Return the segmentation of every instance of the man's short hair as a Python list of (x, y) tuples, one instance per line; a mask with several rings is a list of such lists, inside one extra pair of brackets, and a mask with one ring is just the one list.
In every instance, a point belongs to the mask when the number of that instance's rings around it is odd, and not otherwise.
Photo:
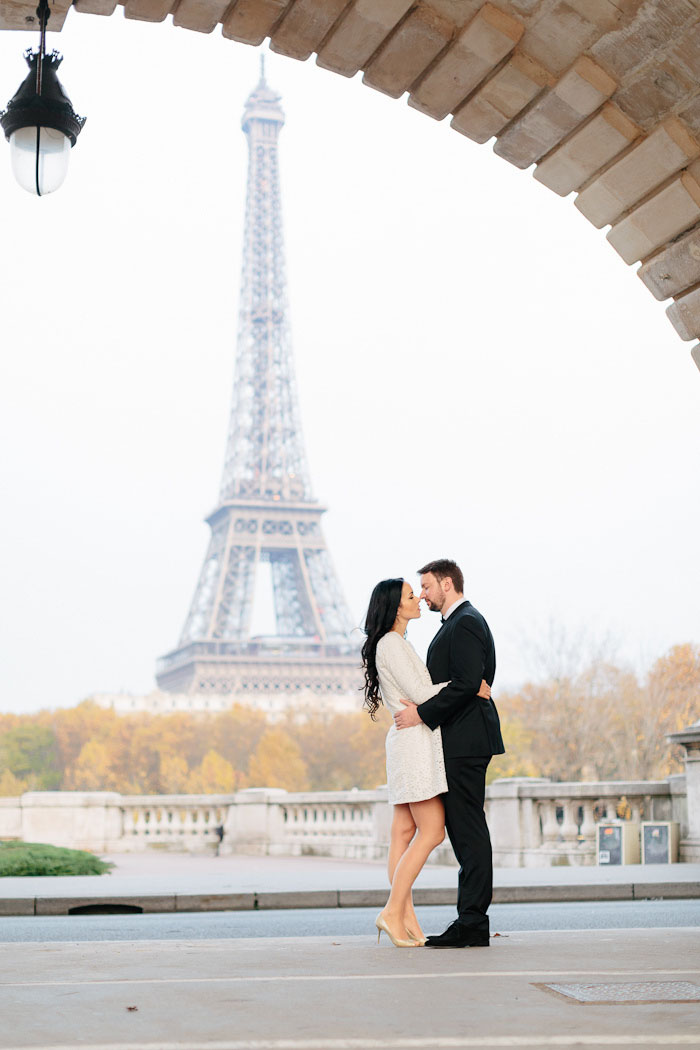
[(445, 578), (451, 578), (455, 591), (461, 595), (464, 591), (464, 579), (463, 574), (456, 562), (448, 559), (437, 559), (427, 563), (423, 567), (418, 570), (419, 575), (430, 573), (434, 575), (436, 579), (440, 581)]

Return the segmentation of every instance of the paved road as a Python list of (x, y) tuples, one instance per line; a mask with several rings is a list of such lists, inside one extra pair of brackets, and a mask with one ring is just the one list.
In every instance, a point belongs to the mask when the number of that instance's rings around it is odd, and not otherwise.
[[(376, 909), (352, 909), (297, 910), (246, 912), (216, 912), (169, 914), (7, 917), (0, 919), (0, 942), (62, 942), (166, 940), (206, 940), (213, 939), (367, 935), (372, 933)], [(493, 905), (491, 909), (492, 932), (564, 930), (700, 927), (700, 900), (653, 901)], [(454, 918), (454, 909), (447, 907), (427, 907), (419, 909), (426, 931), (440, 932)]]

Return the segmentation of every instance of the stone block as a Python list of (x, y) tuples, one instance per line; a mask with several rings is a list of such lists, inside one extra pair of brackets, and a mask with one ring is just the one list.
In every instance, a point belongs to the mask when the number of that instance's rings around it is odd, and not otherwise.
[(420, 82), (409, 98), (409, 105), (436, 119), (442, 119), (456, 108), (513, 49), (525, 30), (522, 23), (494, 7), (487, 2), (471, 22), (465, 27), (445, 54)]
[[(39, 24), (36, 13), (37, 7), (37, 2), (17, 2), (17, 0), (5, 1), (0, 6), (0, 30), (10, 30), (31, 31), (38, 28)], [(50, 3), (51, 16), (48, 27), (48, 33), (60, 31), (63, 27), (70, 5), (70, 0), (57, 0), (56, 4)], [(38, 43), (33, 40), (32, 44)]]
[[(695, 24), (688, 26), (680, 36), (678, 41), (670, 52), (671, 59), (682, 66), (691, 80), (700, 81), (700, 21)], [(697, 18), (697, 11), (695, 17)]]
[(518, 167), (526, 168), (551, 150), (603, 104), (615, 92), (616, 82), (590, 59), (582, 56), (551, 90), (547, 91), (523, 116), (512, 123), (498, 140), (494, 147), (495, 153)]
[(420, 887), (414, 888), (413, 895), (415, 905), (424, 907), (440, 905), (455, 906), (457, 902), (457, 892), (456, 877), (457, 873), (455, 871), (455, 885), (450, 887)]
[(126, 0), (124, 7), (124, 13), (126, 18), (151, 22), (163, 22), (170, 12), (176, 0)]
[(652, 258), (638, 270), (638, 275), (657, 300), (661, 301), (678, 294), (700, 281), (700, 227), (689, 233)]
[(522, 46), (525, 51), (555, 73), (561, 73), (573, 63), (579, 55), (588, 50), (603, 34), (617, 25), (619, 18), (619, 4), (613, 0), (587, 0), (583, 3), (572, 0), (561, 0), (551, 5), (543, 5), (530, 22), (522, 40)]
[(262, 892), (256, 894), (256, 907), (261, 910), (284, 909), (331, 908), (338, 907), (338, 891), (334, 890), (312, 890), (314, 891)]
[(691, 349), (691, 356), (693, 360), (700, 371), (700, 343)]
[(0, 917), (17, 916), (27, 916), (35, 914), (35, 898), (5, 897), (7, 898), (0, 898)]
[(315, 0), (297, 0), (288, 10), (279, 26), (272, 34), (270, 44), (271, 50), (299, 60), (304, 61), (319, 48), (322, 42), (349, 4), (351, 0), (325, 0), (321, 5)]
[(693, 134), (700, 138), (700, 93), (687, 105), (680, 109), (678, 115), (686, 124)]
[(698, 288), (680, 297), (666, 309), (666, 314), (682, 340), (691, 341), (700, 336), (700, 289)]
[(669, 59), (662, 61), (657, 61), (641, 69), (638, 73), (633, 75), (620, 91), (616, 94), (615, 101), (628, 116), (646, 130), (654, 126), (667, 115), (680, 109), (685, 101), (690, 99), (697, 89), (697, 85)]
[(0, 839), (10, 839), (21, 840), (23, 836), (22, 805), (20, 797), (2, 797), (0, 800)]
[(645, 139), (629, 151), (579, 194), (575, 202), (576, 206), (589, 221), (599, 228), (613, 222), (625, 211), (700, 154), (700, 147), (683, 122), (673, 117), (668, 119)]
[(24, 841), (45, 843), (58, 846), (98, 851), (104, 850), (106, 843), (120, 837), (122, 831), (120, 806), (121, 795), (110, 792), (27, 792), (22, 797), (22, 837)]
[(75, 0), (73, 5), (77, 11), (83, 13), (109, 16), (113, 14), (117, 6), (117, 0)]
[(620, 900), (634, 900), (634, 885), (625, 883), (606, 883), (601, 881), (597, 884), (542, 885), (496, 886), (493, 892), (493, 903), (515, 903)]
[(680, 882), (650, 882), (633, 884), (634, 900), (652, 900), (657, 899), (670, 900), (697, 899), (700, 895), (700, 883), (688, 880)]
[(642, 131), (614, 105), (606, 102), (600, 112), (551, 153), (536, 168), (533, 177), (561, 196), (566, 196), (591, 178), (627, 147)]
[(621, 27), (606, 34), (591, 47), (591, 55), (615, 76), (620, 79), (656, 56), (675, 39), (698, 14), (693, 0), (665, 0), (656, 4), (642, 3), (633, 18)]
[(254, 910), (256, 903), (255, 893), (212, 893), (210, 894), (176, 894), (175, 899), (175, 910), (181, 912), (190, 911), (194, 912), (205, 911), (241, 911)]
[(481, 143), (496, 135), (541, 92), (543, 88), (553, 86), (555, 79), (544, 67), (522, 52), (516, 51), (506, 65), (492, 77), (462, 106), (458, 109), (451, 123), (451, 127), (475, 141)]
[(179, 0), (173, 15), (173, 25), (190, 30), (205, 33), (211, 33), (224, 16), (230, 4), (227, 0)]
[[(454, 25), (456, 30), (462, 29), (484, 5), (484, 0), (414, 0), (414, 3), (427, 3), (436, 13), (449, 19)], [(503, 8), (512, 6), (511, 2), (501, 3), (495, 0), (496, 6)]]
[(413, 5), (414, 0), (385, 0), (381, 5), (374, 0), (357, 0), (332, 31), (318, 53), (317, 64), (347, 77), (351, 77), (364, 67), (389, 34)]
[(418, 7), (402, 22), (369, 64), (363, 78), (363, 83), (394, 98), (400, 97), (420, 76), (450, 42), (454, 34), (454, 23), (425, 7)]
[(222, 33), (225, 38), (235, 40), (255, 46), (259, 45), (273, 30), (275, 26), (293, 0), (238, 0), (233, 9), (227, 16), (223, 22)]
[(665, 188), (632, 212), (609, 231), (607, 238), (614, 248), (628, 264), (644, 259), (671, 239), (700, 221), (700, 183), (689, 171), (684, 173)]
[(338, 891), (338, 906), (342, 908), (355, 907), (374, 907), (381, 908), (385, 905), (388, 895), (387, 889), (368, 890), (342, 890)]

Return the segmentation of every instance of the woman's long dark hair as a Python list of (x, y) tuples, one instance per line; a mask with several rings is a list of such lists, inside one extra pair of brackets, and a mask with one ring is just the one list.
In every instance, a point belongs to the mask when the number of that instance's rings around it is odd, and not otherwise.
[(364, 693), (365, 697), (364, 704), (373, 720), (382, 701), (376, 664), (376, 650), (379, 640), (392, 629), (396, 619), (401, 599), (404, 580), (399, 577), (381, 581), (375, 586), (370, 599), (364, 626), (366, 637), (361, 653), (365, 677)]

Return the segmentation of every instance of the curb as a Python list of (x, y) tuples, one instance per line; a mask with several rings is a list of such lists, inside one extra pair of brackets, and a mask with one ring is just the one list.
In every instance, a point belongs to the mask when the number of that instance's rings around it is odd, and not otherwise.
[[(367, 890), (335, 890), (245, 893), (174, 894), (152, 894), (0, 898), (0, 917), (21, 916), (49, 916), (100, 913), (156, 913), (306, 909), (382, 907), (386, 900), (387, 889)], [(700, 883), (652, 883), (638, 883), (555, 886), (529, 886), (495, 887), (492, 903), (551, 903), (667, 899), (700, 899)], [(420, 888), (414, 891), (414, 902), (419, 906), (456, 905), (457, 892), (455, 888)]]

